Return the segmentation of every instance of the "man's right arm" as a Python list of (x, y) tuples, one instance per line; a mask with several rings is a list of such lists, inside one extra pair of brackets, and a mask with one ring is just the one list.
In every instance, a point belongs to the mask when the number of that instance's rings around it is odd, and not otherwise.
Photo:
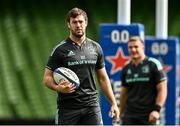
[(127, 98), (127, 88), (122, 86), (120, 89), (120, 120), (122, 116), (122, 115), (124, 112), (126, 104)]
[(49, 88), (55, 91), (57, 91), (57, 89), (58, 85), (56, 84), (55, 83), (53, 77), (53, 71), (46, 68), (45, 69), (43, 80), (43, 83)]
[(49, 88), (55, 91), (63, 93), (71, 93), (75, 91), (75, 86), (74, 86), (70, 83), (66, 81), (61, 82), (60, 84), (56, 84), (53, 78), (53, 71), (46, 68), (45, 69), (43, 81), (44, 84)]

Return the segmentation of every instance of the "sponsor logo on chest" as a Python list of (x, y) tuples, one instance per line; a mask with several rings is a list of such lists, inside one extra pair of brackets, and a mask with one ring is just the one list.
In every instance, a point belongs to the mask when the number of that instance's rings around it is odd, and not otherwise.
[(126, 83), (142, 82), (146, 82), (150, 81), (150, 77), (148, 76), (149, 74), (148, 73), (150, 72), (149, 67), (150, 66), (146, 65), (142, 67), (141, 68), (138, 72), (138, 69), (136, 72), (134, 69), (134, 71), (131, 69), (130, 68), (127, 70)]

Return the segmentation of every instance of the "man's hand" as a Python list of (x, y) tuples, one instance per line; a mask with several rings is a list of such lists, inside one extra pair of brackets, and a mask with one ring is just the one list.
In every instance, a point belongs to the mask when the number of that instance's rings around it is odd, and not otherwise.
[(119, 110), (117, 106), (118, 105), (113, 105), (112, 104), (111, 109), (109, 113), (109, 117), (113, 118), (114, 121), (118, 122), (119, 120), (119, 113), (120, 115)]
[(64, 93), (70, 93), (74, 92), (76, 87), (71, 83), (67, 81), (61, 81), (63, 82), (59, 82), (61, 83), (57, 85), (56, 90), (57, 92)]
[(152, 111), (149, 116), (149, 121), (153, 123), (154, 124), (155, 124), (157, 120), (158, 120), (160, 116), (159, 112), (155, 111)]

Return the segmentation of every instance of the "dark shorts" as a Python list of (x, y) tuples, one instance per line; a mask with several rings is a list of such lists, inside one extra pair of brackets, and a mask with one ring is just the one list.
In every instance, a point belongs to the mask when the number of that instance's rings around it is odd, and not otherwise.
[(123, 117), (122, 120), (121, 124), (124, 125), (154, 125), (150, 122), (149, 121), (147, 118), (139, 118), (127, 117)]
[(79, 109), (59, 109), (57, 112), (56, 118), (55, 120), (55, 124), (64, 125), (103, 125), (102, 117), (100, 107), (96, 107), (94, 106), (92, 107), (86, 107)]

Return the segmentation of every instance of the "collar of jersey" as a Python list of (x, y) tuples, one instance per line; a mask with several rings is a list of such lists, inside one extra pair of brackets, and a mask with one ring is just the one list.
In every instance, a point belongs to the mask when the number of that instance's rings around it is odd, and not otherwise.
[[(144, 63), (148, 58), (147, 55), (138, 65), (139, 67), (139, 65)], [(134, 67), (134, 64), (131, 60), (131, 63)]]
[[(67, 42), (77, 46), (79, 46), (79, 45), (68, 37), (67, 40)], [(85, 44), (87, 42), (87, 38), (86, 37), (84, 41), (81, 45), (81, 46)]]

